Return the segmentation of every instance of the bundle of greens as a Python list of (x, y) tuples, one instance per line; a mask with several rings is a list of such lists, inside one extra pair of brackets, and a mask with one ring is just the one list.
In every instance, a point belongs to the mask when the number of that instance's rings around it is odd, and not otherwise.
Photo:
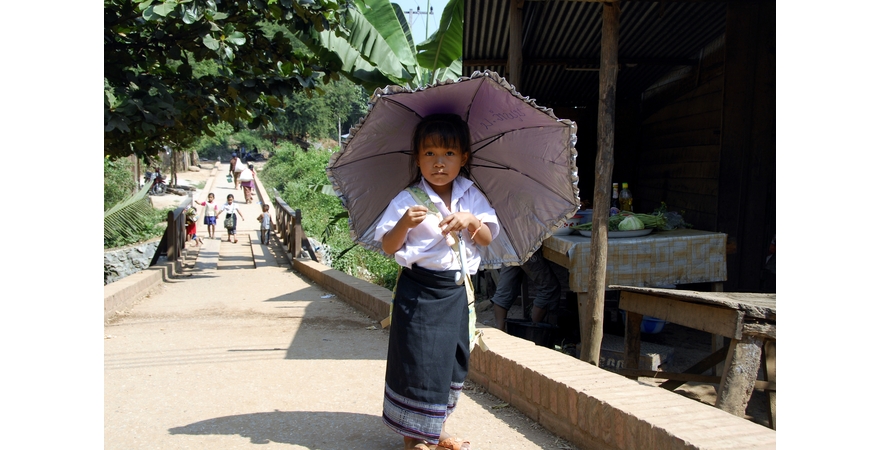
[[(678, 228), (688, 228), (692, 226), (685, 222), (679, 213), (667, 211), (665, 203), (661, 202), (661, 207), (655, 210), (653, 214), (640, 214), (624, 211), (616, 215), (610, 217), (608, 223), (608, 231), (624, 231), (637, 230), (647, 228), (653, 228), (659, 230), (670, 230)], [(576, 225), (570, 228), (577, 230), (592, 230), (592, 222)]]

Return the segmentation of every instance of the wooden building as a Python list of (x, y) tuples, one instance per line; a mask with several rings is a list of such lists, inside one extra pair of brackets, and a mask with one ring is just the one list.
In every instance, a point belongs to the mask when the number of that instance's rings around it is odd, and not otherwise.
[[(724, 291), (755, 292), (775, 291), (775, 283), (762, 268), (775, 232), (775, 181), (776, 167), (775, 128), (775, 1), (719, 1), (709, 0), (653, 1), (630, 0), (620, 2), (617, 51), (617, 72), (613, 110), (613, 170), (610, 180), (630, 183), (636, 212), (650, 213), (664, 201), (670, 210), (684, 212), (684, 218), (696, 228), (728, 234), (728, 277)], [(575, 120), (578, 126), (578, 159), (581, 200), (593, 201), (599, 115), (599, 78), (604, 3), (584, 0), (466, 0), (462, 74), (491, 69), (506, 77), (521, 93), (554, 110), (558, 117)]]

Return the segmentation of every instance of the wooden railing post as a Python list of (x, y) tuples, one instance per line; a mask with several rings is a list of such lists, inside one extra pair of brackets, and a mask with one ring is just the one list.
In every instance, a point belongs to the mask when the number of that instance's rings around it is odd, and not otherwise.
[(167, 226), (166, 231), (167, 235), (166, 246), (166, 256), (169, 261), (173, 261), (177, 254), (176, 247), (177, 243), (176, 236), (176, 232), (174, 216), (174, 211), (169, 211), (167, 218)]
[(300, 255), (302, 248), (302, 240), (304, 236), (301, 223), (301, 210), (296, 209), (294, 215), (294, 233), (292, 237), (293, 243), (295, 250), (293, 254), (297, 257)]

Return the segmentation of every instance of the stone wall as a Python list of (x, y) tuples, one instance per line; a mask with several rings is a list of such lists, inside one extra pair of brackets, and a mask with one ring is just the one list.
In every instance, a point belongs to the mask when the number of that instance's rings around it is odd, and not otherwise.
[(108, 284), (145, 269), (148, 268), (162, 238), (155, 238), (145, 242), (114, 249), (105, 250), (104, 255), (104, 285)]

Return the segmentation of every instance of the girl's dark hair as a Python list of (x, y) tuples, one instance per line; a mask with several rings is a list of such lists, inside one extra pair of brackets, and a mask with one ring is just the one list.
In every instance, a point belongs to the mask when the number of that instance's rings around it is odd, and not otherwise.
[(467, 123), (457, 114), (434, 114), (425, 117), (416, 127), (413, 133), (411, 148), (412, 148), (412, 161), (413, 179), (410, 184), (417, 184), (421, 178), (421, 174), (418, 168), (418, 157), (421, 150), (427, 143), (446, 148), (457, 148), (461, 150), (463, 155), (467, 155), (467, 160), (460, 174), (470, 179), (470, 169), (472, 160), (469, 128)]
[(228, 194), (227, 196), (227, 200), (231, 198), (234, 199), (234, 195), (232, 194)]

